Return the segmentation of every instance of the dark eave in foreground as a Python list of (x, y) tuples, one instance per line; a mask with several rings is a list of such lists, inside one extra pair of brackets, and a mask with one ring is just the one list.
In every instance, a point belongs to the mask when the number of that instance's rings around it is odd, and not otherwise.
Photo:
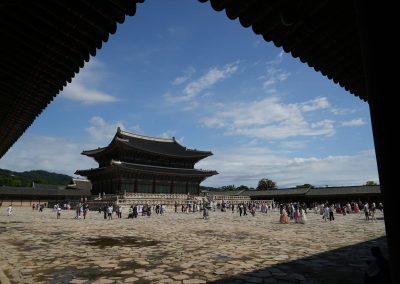
[[(112, 0), (90, 1), (85, 0), (65, 1), (44, 0), (40, 1), (27, 1), (5, 0), (0, 3), (1, 44), (0, 49), (0, 159), (33, 122), (36, 118), (84, 65), (108, 39), (109, 35), (116, 32), (117, 23), (123, 23), (126, 15), (134, 15), (136, 11), (136, 3), (144, 0)], [(366, 90), (359, 31), (357, 24), (356, 6), (353, 1), (308, 0), (301, 1), (258, 0), (210, 0), (212, 8), (217, 11), (224, 11), (228, 19), (237, 19), (244, 28), (251, 27), (252, 31), (285, 50), (363, 100), (369, 100)], [(203, 3), (208, 0), (198, 0)]]

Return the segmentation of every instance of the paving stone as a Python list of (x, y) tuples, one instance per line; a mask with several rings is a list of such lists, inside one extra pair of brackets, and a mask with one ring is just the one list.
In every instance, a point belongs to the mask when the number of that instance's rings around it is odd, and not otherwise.
[[(264, 283), (292, 282), (333, 283), (336, 279), (331, 278), (340, 275), (350, 275), (362, 277), (367, 261), (371, 259), (370, 246), (377, 245), (386, 249), (384, 221), (364, 222), (362, 214), (336, 215), (335, 222), (323, 222), (319, 214), (308, 213), (308, 224), (278, 224), (279, 214), (275, 209), (266, 215), (258, 212), (255, 217), (239, 217), (237, 213), (210, 212), (210, 220), (205, 221), (201, 219), (201, 214), (171, 214), (167, 211), (165, 216), (140, 217), (134, 220), (123, 219), (108, 221), (104, 221), (101, 214), (91, 213), (86, 221), (73, 219), (74, 212), (63, 212), (63, 219), (55, 221), (54, 211), (46, 209), (42, 214), (25, 208), (15, 208), (11, 219), (0, 210), (0, 224), (7, 224), (6, 233), (0, 234), (1, 251), (0, 256), (0, 265), (12, 283), (47, 283), (65, 276), (73, 283), (89, 279), (101, 278), (95, 281), (111, 282), (196, 283), (219, 281), (226, 283), (257, 283), (261, 278)], [(370, 242), (369, 246), (357, 253), (356, 259), (351, 246)], [(320, 256), (329, 251), (329, 258)], [(378, 212), (376, 216), (381, 218), (382, 214)], [(325, 273), (327, 269), (335, 273)]]

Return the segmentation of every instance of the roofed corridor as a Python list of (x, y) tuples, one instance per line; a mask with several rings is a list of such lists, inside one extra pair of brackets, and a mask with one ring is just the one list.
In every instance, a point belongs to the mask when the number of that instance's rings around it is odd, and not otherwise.
[(91, 211), (86, 219), (73, 219), (75, 212), (62, 211), (60, 220), (56, 220), (56, 213), (47, 208), (43, 213), (27, 208), (15, 208), (9, 218), (3, 205), (0, 212), (0, 241), (2, 245), (0, 257), (0, 269), (12, 283), (211, 283), (361, 283), (367, 260), (371, 260), (370, 247), (379, 245), (386, 254), (385, 230), (382, 212), (376, 211), (377, 222), (365, 221), (363, 213), (343, 216), (336, 213), (334, 222), (324, 222), (319, 214), (309, 211), (307, 224), (280, 224), (278, 211), (271, 211), (266, 215), (257, 211), (255, 216), (239, 216), (238, 212), (210, 212), (210, 220), (202, 220), (202, 213), (173, 213), (170, 208), (164, 216), (139, 217), (138, 219), (127, 219), (127, 209), (123, 214), (123, 219), (103, 220), (103, 214)]

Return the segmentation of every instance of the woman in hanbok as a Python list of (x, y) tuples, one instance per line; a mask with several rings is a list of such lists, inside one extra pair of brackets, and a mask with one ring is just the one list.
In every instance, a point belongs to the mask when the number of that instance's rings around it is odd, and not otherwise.
[(288, 214), (287, 214), (285, 209), (282, 209), (282, 213), (281, 213), (279, 222), (283, 224), (285, 224), (289, 223), (289, 221)]
[(300, 213), (298, 207), (296, 207), (296, 209), (294, 211), (294, 219), (295, 223), (299, 223), (300, 221)]
[(307, 221), (307, 219), (305, 211), (302, 207), (300, 210), (300, 223), (305, 224)]
[(359, 207), (357, 203), (355, 203), (354, 206), (354, 213), (359, 213), (360, 211)]

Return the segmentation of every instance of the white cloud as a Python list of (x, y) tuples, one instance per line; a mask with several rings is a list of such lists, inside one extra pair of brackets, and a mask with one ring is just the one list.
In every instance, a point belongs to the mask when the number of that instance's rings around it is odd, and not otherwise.
[(304, 112), (308, 112), (322, 109), (326, 109), (330, 107), (330, 104), (327, 98), (325, 97), (318, 97), (318, 98), (306, 102), (301, 104), (301, 110)]
[(185, 82), (190, 79), (195, 72), (196, 72), (195, 68), (194, 68), (190, 66), (183, 72), (183, 75), (176, 78), (174, 80), (172, 83), (172, 85), (179, 85)]
[(86, 65), (65, 88), (63, 92), (60, 95), (60, 97), (81, 102), (85, 104), (107, 103), (112, 102), (116, 102), (117, 98), (111, 95), (106, 93), (99, 90), (101, 81), (104, 81), (106, 74), (104, 64), (92, 57)]
[[(104, 146), (108, 145), (115, 134), (118, 126), (125, 130), (124, 124), (121, 121), (109, 123), (99, 116), (95, 116), (90, 119), (91, 126), (86, 130), (90, 137), (84, 143), (80, 143), (67, 138), (59, 137), (24, 135), (7, 153), (0, 161), (0, 168), (5, 168), (17, 171), (23, 171), (39, 169), (71, 175), (78, 169), (87, 169), (99, 166), (94, 160), (85, 156), (81, 155), (82, 151)], [(141, 132), (139, 125), (134, 125), (128, 128), (128, 131)]]
[(279, 187), (289, 187), (301, 184), (308, 183), (319, 186), (360, 185), (369, 180), (378, 180), (375, 155), (373, 150), (360, 152), (353, 155), (333, 156), (329, 156), (321, 158), (313, 157), (304, 157), (292, 158), (266, 148), (252, 147), (242, 147), (239, 148), (215, 151), (213, 156), (199, 162), (196, 166), (198, 168), (218, 170), (219, 174), (206, 180), (202, 185), (209, 186), (220, 186), (230, 184), (240, 185), (243, 184), (252, 187), (256, 187), (258, 182), (262, 178), (269, 178), (277, 182)]
[(281, 82), (285, 81), (290, 75), (290, 73), (277, 66), (281, 64), (281, 63), (283, 59), (284, 53), (282, 50), (274, 59), (268, 62), (267, 61), (267, 65), (266, 74), (259, 78), (263, 81), (262, 85), (264, 90), (269, 93), (275, 93), (276, 91), (276, 85)]
[(97, 163), (93, 160), (81, 155), (81, 151), (86, 148), (85, 145), (74, 142), (68, 139), (58, 137), (40, 136), (25, 135), (16, 143), (0, 161), (0, 168), (5, 168), (16, 171), (45, 170), (52, 172), (61, 173), (69, 175), (73, 175), (76, 170), (97, 167)]
[(345, 115), (353, 113), (357, 112), (356, 111), (355, 109), (351, 109), (339, 108), (331, 108), (330, 111), (331, 112), (336, 115)]
[(349, 127), (356, 126), (360, 126), (365, 124), (364, 120), (361, 118), (356, 118), (358, 119), (353, 119), (349, 121), (345, 121), (341, 123), (342, 126)]
[(92, 126), (88, 128), (86, 128), (87, 133), (89, 134), (93, 141), (98, 142), (109, 143), (114, 136), (119, 126), (121, 129), (125, 129), (125, 128), (122, 122), (118, 121), (113, 123), (109, 123), (107, 122), (102, 118), (98, 116), (95, 116), (91, 118), (90, 122)]
[(142, 132), (140, 125), (133, 125), (127, 128), (123, 125), (125, 124), (121, 121), (111, 122), (112, 123), (107, 122), (102, 118), (98, 116), (93, 116), (90, 120), (91, 127), (86, 128), (86, 132), (90, 135), (91, 141), (97, 144), (108, 144), (114, 136), (116, 132), (119, 126), (122, 130), (132, 131), (130, 132), (138, 133)]
[(283, 70), (284, 69), (272, 67), (268, 67), (266, 71), (266, 75), (260, 77), (260, 78), (263, 82), (262, 87), (268, 92), (276, 92), (275, 85), (278, 83), (285, 81), (290, 75), (290, 73)]
[(296, 150), (305, 148), (307, 145), (307, 141), (282, 141), (279, 145), (281, 149), (290, 150)]
[(197, 96), (203, 91), (210, 88), (218, 82), (224, 79), (228, 78), (236, 72), (238, 68), (237, 64), (233, 63), (232, 64), (228, 64), (220, 68), (216, 67), (211, 68), (208, 72), (199, 78), (187, 84), (182, 91), (182, 95), (172, 95), (168, 92), (163, 95), (165, 101), (170, 104), (175, 104), (182, 103), (189, 104), (189, 108), (186, 107), (185, 110), (190, 110), (198, 106), (198, 104), (196, 100)]
[(334, 121), (330, 120), (325, 120), (310, 122), (306, 121), (303, 113), (324, 108), (330, 103), (325, 99), (318, 99), (307, 102), (287, 104), (281, 103), (277, 97), (270, 97), (259, 101), (244, 103), (234, 103), (226, 105), (223, 109), (218, 111), (213, 115), (207, 117), (202, 120), (203, 125), (212, 128), (225, 128), (225, 134), (230, 135), (238, 135), (256, 138), (271, 139), (280, 139), (299, 136), (332, 136), (335, 132)]

